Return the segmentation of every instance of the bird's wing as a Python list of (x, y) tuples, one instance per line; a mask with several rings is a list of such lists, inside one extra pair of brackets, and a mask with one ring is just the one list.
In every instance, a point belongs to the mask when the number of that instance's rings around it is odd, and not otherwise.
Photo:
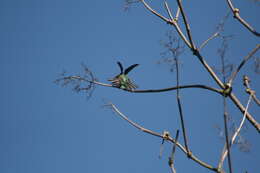
[(123, 68), (122, 64), (118, 61), (117, 63), (120, 68), (120, 74), (123, 74)]
[(128, 74), (132, 69), (139, 65), (140, 64), (134, 64), (130, 66), (124, 71), (124, 74)]

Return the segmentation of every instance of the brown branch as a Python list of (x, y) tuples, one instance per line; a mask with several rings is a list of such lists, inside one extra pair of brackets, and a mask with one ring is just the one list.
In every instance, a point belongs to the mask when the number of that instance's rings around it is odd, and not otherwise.
[(209, 90), (217, 93), (222, 95), (223, 93), (223, 91), (218, 89), (207, 86), (205, 85), (195, 84), (193, 85), (184, 85), (180, 86), (176, 87), (178, 86), (168, 88), (160, 89), (156, 89), (140, 90), (136, 90), (130, 91), (128, 92), (139, 93), (155, 93), (164, 92), (171, 91), (179, 89), (192, 88), (197, 88)]
[(251, 89), (250, 84), (249, 86), (250, 81), (249, 77), (245, 75), (243, 78), (244, 84), (244, 85), (246, 88), (246, 92), (250, 95), (251, 95), (253, 99), (258, 106), (260, 106), (260, 101), (256, 96), (256, 92), (255, 91)]
[[(176, 146), (182, 150), (186, 155), (188, 152), (185, 148), (184, 146), (183, 146), (178, 142), (170, 136), (166, 136), (153, 131), (145, 128), (140, 125), (136, 123), (131, 120), (121, 112), (119, 110), (114, 104), (110, 103), (106, 106), (110, 106), (117, 114), (119, 116), (122, 118), (134, 127), (141, 131), (149, 134), (171, 142), (176, 144)], [(194, 160), (196, 162), (202, 166), (208, 169), (213, 171), (218, 172), (217, 168), (215, 168), (212, 166), (204, 162), (199, 159), (192, 153), (190, 153), (190, 159)]]
[[(194, 55), (198, 57), (198, 58), (204, 67), (209, 73), (210, 75), (215, 81), (222, 89), (226, 89), (226, 85), (223, 84), (216, 74), (212, 69), (207, 63), (202, 56), (198, 50), (194, 50), (196, 51), (193, 51)], [(180, 36), (184, 41), (186, 45), (190, 48), (192, 48), (191, 44), (189, 42), (184, 35), (180, 29), (177, 23), (174, 21), (169, 20), (165, 18), (162, 18), (151, 9), (148, 4), (146, 4), (144, 0), (141, 0), (141, 1), (149, 11), (150, 11), (162, 19), (169, 24), (173, 25), (176, 29)], [(244, 107), (233, 93), (229, 93), (228, 95), (232, 101), (238, 108), (243, 114), (245, 112), (245, 108)], [(249, 112), (247, 112), (246, 115), (246, 117), (250, 122), (256, 129), (259, 133), (260, 131), (260, 127), (259, 123), (255, 120)]]
[(219, 32), (216, 32), (212, 35), (208, 38), (208, 39), (203, 42), (199, 48), (200, 51), (210, 40), (211, 40), (219, 36)]
[(173, 22), (174, 19), (172, 15), (172, 13), (168, 5), (167, 1), (164, 1), (164, 7), (165, 7), (168, 14), (168, 15)]
[[(212, 69), (210, 67), (206, 62), (201, 55), (198, 50), (194, 49), (193, 49), (193, 53), (198, 57), (200, 61), (204, 66), (206, 69), (218, 84), (221, 88), (225, 89), (226, 87), (219, 79)], [(189, 39), (192, 46), (192, 48), (195, 48), (192, 42), (192, 38), (190, 33), (190, 29), (185, 16), (182, 6), (180, 2), (180, 0), (177, 0), (178, 3), (184, 20), (188, 36), (189, 36)], [(243, 114), (245, 112), (245, 108), (244, 107), (232, 92), (229, 96), (233, 102), (239, 109)], [(246, 114), (247, 118), (256, 129), (260, 132), (260, 126), (258, 122), (248, 113)], [(229, 0), (227, 1), (231, 2)]]
[(175, 18), (176, 23), (177, 22), (179, 17), (180, 11), (180, 7), (178, 6)]
[[(188, 142), (187, 138), (185, 125), (184, 122), (184, 118), (182, 108), (180, 97), (180, 95), (179, 88), (177, 88), (176, 97), (177, 100), (179, 113), (181, 121), (181, 125), (183, 134), (185, 147), (187, 151), (187, 157), (190, 157), (190, 151), (188, 146)], [(175, 59), (176, 75), (177, 83), (177, 87), (179, 86), (179, 64), (177, 56)]]
[[(199, 88), (204, 89), (215, 92), (222, 95), (223, 94), (222, 90), (221, 90), (211, 87), (205, 85), (195, 84), (193, 85), (187, 85), (171, 87), (167, 88), (160, 89), (156, 89), (138, 90), (126, 90), (122, 89), (122, 90), (134, 93), (155, 93), (171, 91), (179, 89), (194, 88)], [(81, 80), (87, 82), (93, 83), (98, 85), (107, 87), (111, 87), (115, 88), (112, 84), (108, 84), (96, 81), (92, 81), (79, 76), (67, 76), (69, 77), (64, 77), (64, 79), (76, 79)]]
[(260, 106), (260, 101), (256, 96), (254, 93), (252, 97), (253, 97), (253, 99), (258, 106)]
[[(239, 126), (233, 135), (231, 139), (231, 141), (229, 145), (230, 145), (230, 148), (234, 143), (236, 138), (240, 132), (244, 123), (246, 118), (246, 114), (248, 110), (250, 102), (251, 102), (252, 96), (253, 95), (250, 95), (247, 103), (245, 112)], [(220, 170), (222, 166), (226, 156), (227, 156), (228, 151), (227, 148), (227, 144), (225, 144), (221, 157), (221, 158), (218, 165), (218, 169)]]
[[(168, 162), (171, 169), (172, 173), (176, 173), (176, 171), (174, 167), (174, 156), (176, 149), (176, 143), (174, 143), (173, 146), (171, 156), (169, 157), (169, 161)], [(179, 132), (179, 130), (177, 130), (175, 138), (175, 141), (178, 142)]]
[(207, 71), (208, 71), (210, 75), (215, 81), (222, 89), (225, 89), (225, 86), (213, 70), (207, 63), (198, 50), (195, 54), (195, 56), (197, 56), (199, 60)]
[(179, 8), (183, 18), (185, 26), (191, 46), (190, 48), (191, 48), (194, 55), (198, 57), (200, 61), (203, 65), (213, 78), (223, 90), (225, 87), (224, 85), (214, 72), (204, 59), (199, 52), (199, 50), (197, 50), (193, 42), (191, 34), (190, 27), (186, 18), (186, 16), (183, 9), (181, 2), (181, 0), (177, 0)]
[[(197, 54), (195, 54), (199, 59), (202, 64), (203, 64), (206, 69), (217, 83), (221, 88), (226, 89), (226, 85), (223, 84), (211, 68), (206, 62), (200, 54), (198, 51)], [(237, 107), (242, 113), (243, 115), (245, 111), (245, 108), (241, 103), (237, 97), (236, 97), (234, 93), (230, 92), (228, 95), (228, 96)], [(253, 117), (248, 111), (246, 114), (246, 117), (249, 121), (256, 129), (259, 133), (260, 131), (260, 125)]]
[(245, 57), (244, 58), (241, 62), (237, 68), (233, 73), (230, 79), (229, 78), (229, 82), (228, 82), (230, 85), (230, 87), (237, 74), (243, 66), (260, 48), (260, 44), (256, 44), (258, 45)]
[(160, 14), (149, 6), (144, 0), (141, 0), (141, 1), (147, 10), (149, 11), (164, 21), (168, 24), (173, 25), (171, 26), (175, 26), (174, 27), (184, 42), (190, 49), (191, 47), (191, 45), (181, 30), (179, 26), (175, 20), (172, 20), (168, 19)]
[(183, 6), (182, 5), (181, 0), (177, 0), (179, 8), (180, 8), (180, 11), (182, 15), (186, 30), (189, 40), (190, 44), (191, 44), (191, 48), (193, 52), (197, 49), (196, 48), (191, 35), (191, 32), (189, 24), (187, 20), (187, 18), (184, 12)]
[(229, 138), (228, 127), (227, 123), (228, 119), (227, 108), (226, 99), (227, 98), (223, 97), (224, 103), (224, 126), (225, 132), (226, 148), (228, 159), (229, 172), (232, 173), (232, 168), (231, 155), (230, 148), (231, 146), (229, 144)]
[(259, 134), (260, 130), (260, 125), (253, 117), (250, 113), (245, 111), (245, 107), (244, 107), (233, 93), (232, 92), (229, 96), (230, 98), (233, 102), (243, 114), (246, 112), (246, 117), (249, 122), (255, 127)]
[(238, 8), (235, 8), (233, 5), (231, 0), (226, 0), (228, 4), (228, 5), (233, 13), (233, 17), (236, 19), (250, 31), (250, 32), (259, 37), (260, 35), (260, 33), (258, 32), (249, 24), (241, 17), (239, 13), (240, 13)]
[(111, 87), (113, 87), (112, 84), (108, 84), (96, 81), (97, 80), (89, 80), (83, 77), (79, 76), (66, 76), (68, 77), (64, 77), (64, 79), (76, 79), (87, 82), (95, 84), (102, 86)]
[[(219, 89), (214, 88), (209, 86), (197, 84), (192, 84), (194, 85), (187, 85), (177, 86), (166, 88), (160, 89), (156, 89), (138, 90), (132, 90), (120, 89), (128, 92), (137, 93), (156, 93), (172, 91), (179, 89), (194, 88), (198, 88), (207, 90), (212, 91), (221, 95), (223, 95), (223, 91)], [(89, 80), (83, 77), (79, 76), (67, 76), (57, 80), (68, 80), (66, 79), (75, 80), (73, 79), (78, 80), (91, 83), (102, 86), (106, 87), (110, 87), (115, 88), (117, 88), (110, 84), (99, 82), (95, 80)], [(84, 90), (89, 88), (81, 88), (81, 90)]]
[(141, 1), (147, 9), (155, 15), (157, 16), (167, 23), (171, 22), (171, 21), (162, 15), (160, 14), (149, 6), (144, 0), (141, 0)]

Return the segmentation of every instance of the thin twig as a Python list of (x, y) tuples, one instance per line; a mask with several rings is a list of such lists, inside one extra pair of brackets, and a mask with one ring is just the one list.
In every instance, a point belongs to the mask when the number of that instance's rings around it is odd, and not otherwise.
[[(195, 54), (199, 59), (202, 64), (203, 64), (206, 69), (217, 83), (221, 88), (225, 89), (225, 85), (222, 82), (217, 76), (210, 66), (209, 66), (199, 52), (196, 53), (198, 54)], [(241, 103), (239, 99), (237, 98), (235, 94), (231, 92), (228, 96), (241, 112), (244, 114), (245, 110), (245, 108)], [(246, 114), (246, 117), (251, 124), (255, 127), (258, 132), (260, 132), (260, 125), (248, 111)]]
[(233, 13), (234, 18), (236, 19), (250, 31), (250, 32), (259, 37), (260, 35), (260, 33), (258, 32), (249, 24), (241, 17), (239, 13), (240, 13), (238, 8), (235, 8), (233, 5), (231, 0), (226, 0), (228, 4), (228, 5)]
[[(176, 149), (176, 145), (174, 142), (171, 155), (169, 158), (169, 165), (171, 169), (172, 173), (176, 173), (176, 171), (174, 165), (174, 156)], [(175, 140), (177, 143), (179, 135), (179, 130), (177, 130)]]
[(174, 165), (170, 165), (170, 168), (172, 173), (176, 173), (176, 169), (175, 169)]
[(211, 68), (207, 63), (199, 52), (196, 48), (194, 43), (193, 42), (191, 34), (190, 27), (188, 23), (187, 19), (182, 6), (181, 0), (177, 0), (179, 8), (183, 18), (186, 30), (188, 35), (189, 41), (191, 46), (189, 47), (191, 48), (193, 53), (194, 53), (194, 55), (198, 57), (200, 61), (216, 82), (217, 82), (219, 86), (223, 89), (225, 88), (225, 86), (217, 76)]
[(258, 106), (260, 106), (260, 100), (256, 97), (255, 93), (252, 97), (253, 97), (253, 99)]
[(210, 75), (215, 81), (222, 89), (225, 89), (225, 86), (213, 70), (207, 63), (200, 53), (199, 50), (195, 55), (197, 56), (199, 60), (207, 71), (208, 71)]
[(235, 143), (234, 142), (236, 138), (240, 132), (243, 125), (245, 121), (246, 117), (246, 112), (248, 111), (249, 105), (252, 99), (252, 95), (249, 95), (249, 98), (247, 103), (245, 112), (240, 124), (238, 128), (234, 134), (231, 140), (231, 145)]
[[(224, 121), (225, 133), (226, 145), (228, 158), (229, 172), (232, 173), (232, 167), (231, 156), (230, 149), (229, 140), (228, 125), (227, 127), (228, 116), (226, 110), (224, 112)], [(226, 99), (224, 96), (224, 102), (226, 106)]]
[[(195, 84), (193, 85), (189, 85), (177, 86), (166, 88), (160, 89), (156, 89), (138, 90), (123, 90), (126, 91), (134, 93), (155, 93), (171, 91), (179, 89), (193, 88), (197, 88), (204, 89), (215, 92), (222, 95), (223, 94), (222, 90), (207, 86), (205, 85)], [(64, 77), (64, 79), (76, 79), (81, 80), (87, 82), (93, 83), (98, 85), (107, 87), (111, 87), (116, 88), (110, 84), (100, 82), (93, 80), (89, 80), (80, 76), (66, 76), (68, 77)]]
[[(183, 113), (182, 108), (180, 97), (179, 88), (178, 88), (176, 93), (176, 98), (177, 100), (179, 113), (181, 121), (181, 125), (183, 134), (185, 147), (187, 151), (187, 157), (190, 157), (190, 151), (188, 146), (188, 142), (186, 133), (186, 129), (185, 126)], [(177, 86), (177, 88), (179, 85), (179, 64), (177, 56), (175, 59), (176, 74)]]
[[(249, 98), (247, 103), (245, 112), (239, 126), (233, 135), (231, 139), (230, 146), (234, 144), (236, 138), (240, 132), (244, 123), (246, 118), (246, 114), (248, 110), (249, 106), (250, 103), (252, 99), (252, 95), (249, 95)], [(221, 169), (222, 166), (226, 156), (227, 156), (227, 146), (226, 148), (227, 143), (224, 147), (221, 157), (221, 158), (218, 165), (218, 169)]]
[(140, 90), (136, 90), (130, 91), (128, 92), (141, 93), (154, 93), (165, 92), (179, 89), (192, 88), (197, 88), (209, 90), (217, 93), (222, 95), (223, 93), (223, 91), (219, 89), (213, 88), (205, 85), (195, 84), (193, 85), (182, 85), (177, 87), (177, 86), (172, 87), (168, 88), (160, 89), (156, 89)]
[(178, 6), (175, 18), (176, 23), (177, 22), (179, 18), (180, 11), (180, 7)]
[(259, 134), (260, 130), (260, 125), (247, 110), (247, 113), (245, 110), (245, 108), (240, 102), (236, 96), (232, 93), (229, 95), (230, 98), (233, 102), (239, 109), (244, 115), (245, 111), (246, 113), (246, 117), (247, 119), (253, 126), (254, 127), (255, 127)]
[(179, 8), (180, 8), (180, 11), (182, 15), (185, 26), (189, 40), (189, 41), (191, 45), (192, 51), (195, 51), (196, 49), (196, 48), (191, 35), (191, 32), (189, 24), (187, 20), (187, 18), (185, 14), (184, 10), (182, 6), (181, 0), (177, 0)]
[(244, 85), (246, 88), (246, 92), (250, 95), (252, 95), (252, 97), (255, 102), (259, 107), (260, 105), (260, 101), (256, 96), (256, 92), (253, 90), (251, 88), (249, 84), (250, 82), (250, 80), (248, 76), (244, 75), (243, 80), (244, 81)]
[[(227, 150), (228, 160), (229, 173), (232, 173), (232, 168), (231, 155), (229, 141), (228, 123), (228, 116), (227, 107), (227, 103), (226, 99), (227, 100), (226, 96), (223, 96), (223, 100), (224, 114), (223, 112), (224, 118), (223, 116), (224, 122), (225, 139), (226, 142), (225, 142)], [(226, 82), (226, 78), (225, 73), (226, 75), (225, 60), (225, 55), (223, 55), (225, 54), (221, 55), (221, 59), (222, 73), (222, 78), (224, 84)]]
[(168, 5), (167, 1), (164, 1), (164, 5), (168, 14), (168, 15), (172, 21), (173, 20), (175, 19), (173, 18), (172, 13)]
[[(217, 76), (206, 62), (201, 55), (198, 50), (194, 49), (193, 49), (193, 53), (197, 56), (202, 64), (203, 64), (206, 69), (218, 84), (221, 88), (225, 89), (225, 85), (221, 82)], [(245, 112), (245, 108), (244, 107), (232, 92), (231, 94), (230, 92), (229, 96), (233, 102), (239, 109), (243, 114)], [(183, 9), (181, 5), (180, 0), (177, 1), (180, 7), (181, 12), (184, 20), (187, 32), (188, 35), (192, 46), (193, 44), (191, 41), (191, 34), (188, 33), (190, 33), (189, 26), (187, 22), (184, 14)], [(258, 122), (247, 112), (246, 117), (247, 115), (247, 118), (256, 129), (260, 132), (260, 126)], [(193, 46), (191, 47), (194, 48)]]
[(219, 36), (219, 32), (215, 32), (215, 33), (202, 43), (200, 47), (199, 46), (199, 50), (200, 50), (211, 40)]
[[(171, 142), (176, 144), (176, 146), (182, 150), (186, 155), (187, 153), (187, 151), (184, 146), (183, 146), (178, 142), (176, 140), (169, 136), (166, 139), (164, 135), (163, 135), (153, 131), (145, 128), (136, 123), (131, 120), (121, 112), (119, 110), (114, 104), (110, 103), (106, 106), (110, 106), (117, 114), (118, 115), (125, 120), (130, 124), (136, 128), (144, 132), (149, 134)], [(215, 168), (212, 166), (200, 160), (192, 153), (190, 153), (190, 159), (194, 160), (196, 162), (202, 166), (209, 169), (210, 170), (217, 172), (217, 168)]]
[(162, 19), (164, 21), (168, 23), (171, 22), (171, 21), (162, 15), (160, 14), (149, 6), (144, 0), (141, 0), (141, 1), (147, 9), (155, 15)]
[(154, 14), (155, 15), (160, 18), (168, 24), (169, 24), (175, 27), (176, 30), (186, 45), (190, 48), (191, 48), (191, 45), (181, 30), (179, 26), (175, 20), (172, 20), (168, 19), (160, 14), (149, 6), (144, 0), (141, 0), (141, 1), (147, 10)]
[(237, 74), (246, 62), (260, 49), (260, 44), (256, 44), (258, 45), (245, 57), (244, 58), (241, 62), (237, 68), (233, 73), (230, 79), (229, 78), (229, 82), (228, 82), (230, 85), (230, 87)]
[[(194, 55), (198, 57), (199, 60), (207, 71), (208, 71), (210, 75), (221, 88), (224, 89), (226, 87), (218, 77), (211, 67), (209, 66), (203, 57), (198, 50), (195, 50)], [(174, 21), (169, 20), (164, 18), (160, 18), (162, 19), (169, 24), (173, 25), (179, 34), (182, 39), (189, 48), (192, 48), (191, 45), (184, 35), (179, 27), (179, 25)], [(240, 102), (237, 98), (234, 93), (231, 92), (228, 96), (229, 96), (232, 101), (243, 114), (245, 112), (245, 108)], [(256, 129), (259, 133), (260, 131), (260, 125), (253, 117), (248, 111), (246, 115), (247, 118), (250, 122)], [(141, 0), (141, 1), (147, 9), (153, 13), (157, 16), (158, 16), (148, 4), (146, 4), (144, 0)]]

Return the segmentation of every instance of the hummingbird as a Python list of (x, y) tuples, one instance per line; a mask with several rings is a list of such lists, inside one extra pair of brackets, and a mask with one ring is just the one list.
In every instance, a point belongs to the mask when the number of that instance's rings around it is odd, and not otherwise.
[(133, 90), (137, 88), (137, 85), (136, 85), (131, 81), (127, 75), (127, 74), (137, 66), (140, 64), (134, 64), (130, 66), (124, 70), (124, 69), (121, 63), (118, 61), (117, 63), (120, 69), (120, 74), (119, 74), (112, 79), (107, 80), (110, 81), (111, 81), (113, 86), (121, 89), (129, 90)]

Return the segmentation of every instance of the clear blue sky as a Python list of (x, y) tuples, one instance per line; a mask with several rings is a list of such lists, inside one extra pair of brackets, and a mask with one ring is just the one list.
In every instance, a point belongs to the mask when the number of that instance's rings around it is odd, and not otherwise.
[[(141, 89), (163, 88), (175, 85), (175, 73), (170, 73), (167, 65), (158, 65), (157, 61), (161, 59), (160, 53), (164, 51), (159, 41), (166, 38), (164, 33), (172, 28), (145, 11), (141, 4), (134, 5), (127, 13), (123, 11), (124, 1), (48, 0), (0, 0), (0, 74), (1, 78), (0, 93), (0, 173), (54, 173), (119, 172), (170, 172), (167, 162), (171, 146), (165, 143), (162, 159), (158, 158), (161, 139), (139, 132), (102, 105), (108, 101), (113, 102), (119, 109), (133, 120), (148, 128), (158, 132), (169, 131), (172, 135), (181, 127), (175, 98), (175, 92), (156, 94), (132, 94), (111, 88), (97, 87), (91, 99), (87, 100), (85, 94), (76, 94), (69, 89), (58, 86), (52, 83), (64, 69), (73, 74), (78, 74), (82, 70), (80, 64), (85, 63), (94, 73), (99, 80), (104, 82), (119, 72), (116, 61), (120, 61), (126, 66), (136, 63), (140, 64), (130, 75)], [(197, 89), (189, 89), (181, 91), (184, 112), (190, 146), (193, 153), (200, 158), (208, 163), (216, 165), (224, 142), (218, 135), (215, 125), (223, 126), (222, 107), (222, 98), (215, 94)], [(208, 1), (204, 0), (199, 3), (195, 1), (184, 2), (196, 44), (200, 44), (215, 31), (215, 26), (228, 11), (227, 5), (223, 1), (215, 0)], [(253, 49), (260, 40), (246, 30), (236, 21), (231, 16), (227, 21), (225, 34), (231, 34), (235, 36), (230, 45), (227, 55), (230, 62), (236, 64)], [(260, 142), (259, 133), (246, 121), (248, 129), (242, 134), (251, 143), (251, 153), (240, 153), (237, 147), (232, 148), (233, 165), (235, 172), (246, 172), (252, 173), (259, 169), (260, 153)], [(181, 72), (181, 84), (187, 84), (201, 83), (216, 87), (216, 85), (187, 48), (185, 53), (181, 56), (182, 67)], [(248, 74), (253, 80), (252, 87), (260, 89), (260, 78), (253, 71), (253, 61), (250, 61), (241, 72), (236, 81), (234, 91), (245, 105), (247, 96), (241, 88), (242, 84), (241, 79), (243, 74)], [(260, 31), (259, 7), (250, 1), (244, 0), (234, 2), (240, 9), (243, 16)], [(188, 159), (181, 151), (176, 150), (176, 168), (178, 172), (210, 172)], [(214, 39), (202, 52), (210, 65), (218, 66), (220, 61), (216, 53), (217, 49), (220, 45), (220, 41)], [(231, 102), (228, 109), (234, 120), (238, 122), (242, 116), (240, 112), (236, 110)], [(253, 103), (249, 110), (260, 123), (260, 109)], [(163, 11), (159, 7), (163, 1), (152, 3), (158, 10)], [(170, 3), (173, 10), (177, 11), (174, 3)]]

